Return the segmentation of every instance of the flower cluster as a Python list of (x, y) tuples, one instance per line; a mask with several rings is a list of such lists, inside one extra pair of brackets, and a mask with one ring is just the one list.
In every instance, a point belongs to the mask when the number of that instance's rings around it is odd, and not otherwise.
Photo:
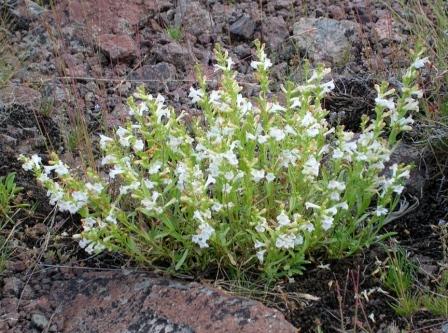
[(268, 279), (300, 273), (311, 252), (326, 250), (329, 256), (345, 256), (374, 242), (389, 213), (395, 209), (405, 181), (409, 176), (409, 167), (388, 163), (399, 133), (410, 128), (412, 121), (408, 113), (418, 109), (417, 99), (423, 95), (414, 84), (417, 68), (423, 66), (426, 60), (417, 58), (405, 78), (400, 97), (385, 85), (377, 86), (376, 119), (363, 118), (360, 133), (349, 132), (342, 127), (333, 128), (326, 121), (327, 111), (321, 107), (321, 99), (335, 87), (332, 80), (323, 81), (330, 71), (319, 66), (304, 85), (288, 84), (283, 87), (283, 103), (269, 97), (268, 71), (272, 64), (265, 54), (263, 46), (257, 44), (258, 59), (251, 63), (260, 84), (260, 95), (253, 99), (245, 97), (232, 69), (234, 63), (225, 50), (216, 49), (217, 70), (223, 74), (219, 90), (207, 91), (205, 78), (200, 75), (198, 87), (190, 89), (191, 104), (201, 108), (204, 116), (186, 125), (183, 112), (177, 113), (165, 103), (164, 97), (147, 94), (141, 87), (128, 101), (130, 121), (110, 136), (100, 135), (99, 145), (103, 152), (100, 171), (88, 170), (83, 177), (79, 177), (54, 155), (49, 165), (43, 165), (39, 156), (22, 157), (24, 169), (34, 171), (37, 178), (47, 190), (50, 202), (61, 210), (81, 214), (83, 231), (75, 236), (86, 251), (95, 252), (105, 250), (123, 252), (148, 265), (159, 265), (169, 261), (176, 270), (204, 269), (211, 264), (220, 265), (236, 271), (257, 265)]

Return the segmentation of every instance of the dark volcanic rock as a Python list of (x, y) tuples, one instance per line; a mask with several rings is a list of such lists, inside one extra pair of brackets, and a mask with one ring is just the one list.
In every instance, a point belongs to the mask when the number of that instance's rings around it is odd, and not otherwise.
[(246, 39), (248, 40), (251, 39), (254, 33), (256, 25), (254, 20), (248, 15), (244, 14), (233, 23), (230, 27), (230, 33), (237, 38)]

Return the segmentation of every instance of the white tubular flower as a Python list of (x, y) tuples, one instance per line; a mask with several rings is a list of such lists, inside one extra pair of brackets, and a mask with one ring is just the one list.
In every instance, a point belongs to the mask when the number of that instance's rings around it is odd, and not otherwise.
[(333, 190), (333, 189), (341, 192), (345, 190), (346, 186), (345, 183), (334, 180), (331, 180), (328, 185), (328, 188)]
[(139, 139), (137, 139), (133, 145), (133, 147), (134, 151), (139, 152), (137, 151), (142, 151), (144, 148), (144, 144), (143, 140)]
[(378, 217), (387, 215), (388, 211), (388, 209), (382, 206), (378, 206), (374, 212), (375, 215), (378, 216)]
[(265, 244), (262, 242), (258, 240), (255, 240), (254, 247), (255, 249), (259, 249), (260, 248), (265, 247)]
[(327, 216), (323, 216), (322, 221), (322, 228), (326, 231), (330, 229), (332, 227), (334, 219), (332, 218), (334, 217)]
[(200, 89), (196, 89), (192, 87), (190, 87), (190, 91), (188, 96), (191, 100), (192, 104), (196, 104), (197, 102), (201, 101), (203, 97), (203, 93)]
[(102, 166), (112, 164), (116, 162), (116, 157), (112, 155), (106, 155), (106, 156), (102, 158), (101, 163)]
[(335, 148), (333, 151), (332, 158), (337, 159), (335, 160), (342, 159), (344, 157), (344, 153), (339, 148)]
[(313, 178), (318, 176), (319, 174), (320, 163), (318, 162), (314, 156), (310, 156), (306, 162), (305, 163), (302, 172), (305, 176), (308, 176)]
[(252, 177), (254, 181), (258, 183), (259, 182), (265, 177), (265, 171), (263, 170), (252, 169), (251, 172)]
[(41, 183), (45, 183), (46, 181), (50, 180), (47, 174), (43, 173), (41, 173), (37, 178), (37, 180), (41, 182)]
[(260, 250), (256, 252), (257, 259), (258, 259), (261, 264), (264, 262), (264, 256), (266, 252), (266, 249), (262, 249), (264, 250)]
[(286, 136), (286, 134), (284, 130), (276, 127), (271, 127), (269, 131), (269, 133), (270, 137), (271, 137), (277, 141), (282, 141)]
[(100, 134), (99, 137), (100, 135), (100, 148), (103, 150), (105, 150), (108, 144), (108, 143), (113, 142), (113, 139), (111, 138)]
[(282, 249), (292, 249), (295, 247), (297, 240), (295, 235), (287, 234), (280, 234), (277, 238), (275, 245), (277, 248)]
[(159, 161), (156, 161), (152, 163), (149, 168), (148, 171), (149, 174), (156, 174), (161, 169), (162, 165), (163, 164)]
[(213, 235), (215, 231), (214, 228), (207, 223), (203, 222), (199, 225), (198, 234), (192, 236), (192, 242), (198, 244), (200, 248), (207, 248), (210, 246), (207, 242), (212, 235)]
[(386, 108), (390, 110), (395, 110), (395, 104), (392, 98), (388, 100), (383, 98), (378, 97), (374, 99), (377, 106), (378, 105), (382, 107)]
[(323, 88), (323, 93), (328, 93), (335, 89), (334, 79), (330, 81), (325, 83), (321, 85), (322, 90)]
[(276, 177), (275, 176), (273, 173), (267, 173), (265, 179), (266, 177), (267, 182), (270, 183), (275, 180)]
[(266, 231), (268, 227), (269, 227), (267, 222), (265, 218), (263, 217), (261, 217), (259, 223), (255, 226), (255, 230), (260, 233), (262, 233)]
[(283, 210), (276, 218), (277, 222), (279, 225), (280, 226), (285, 226), (290, 224), (291, 222), (289, 218), (285, 213)]
[(20, 157), (25, 160), (27, 160), (22, 164), (22, 168), (26, 171), (30, 171), (34, 169), (35, 168), (40, 168), (41, 166), (41, 159), (37, 154), (33, 154), (29, 159), (20, 154)]
[(305, 204), (305, 208), (308, 209), (312, 208), (313, 209), (320, 209), (322, 208), (318, 205), (310, 202), (306, 202)]
[(251, 67), (255, 69), (259, 69), (260, 67), (265, 70), (270, 69), (268, 68), (272, 67), (272, 63), (269, 58), (267, 58), (263, 53), (263, 58), (260, 59), (260, 61), (252, 61), (250, 65)]
[(221, 203), (217, 202), (216, 202), (212, 204), (211, 210), (215, 211), (213, 212), (218, 212), (222, 210), (223, 206)]
[(147, 197), (141, 200), (141, 203), (143, 207), (149, 211), (155, 211), (159, 213), (161, 210), (157, 203), (157, 199), (160, 197), (160, 193), (156, 191), (153, 191), (151, 197)]
[[(147, 104), (144, 102), (140, 102), (142, 103), (138, 104), (137, 109), (137, 111), (136, 109), (138, 115), (141, 116), (145, 113), (149, 112), (149, 110)], [(132, 115), (131, 113), (130, 111), (130, 115)]]
[(316, 119), (315, 118), (312, 114), (312, 113), (308, 111), (304, 114), (306, 115), (301, 119), (300, 124), (304, 127), (308, 127), (316, 123)]
[(222, 154), (222, 157), (226, 159), (232, 166), (234, 166), (238, 165), (238, 159), (236, 154), (231, 150), (228, 151)]
[(427, 63), (431, 63), (430, 62), (428, 57), (427, 57), (420, 59), (421, 58), (417, 58), (412, 65), (415, 69), (420, 69), (424, 67)]
[(89, 182), (85, 184), (87, 189), (88, 190), (96, 194), (100, 194), (103, 191), (104, 187), (101, 183), (95, 183), (93, 184)]
[(271, 105), (268, 110), (270, 113), (274, 113), (286, 111), (286, 109), (282, 106), (277, 103), (275, 103)]
[[(126, 136), (122, 135), (123, 136), (119, 136), (119, 140), (118, 140), (121, 146), (125, 148), (130, 146), (130, 141), (131, 135)], [(117, 132), (118, 134), (118, 131)]]
[(123, 174), (124, 172), (124, 171), (121, 167), (116, 165), (115, 167), (110, 170), (109, 175), (110, 178), (113, 179), (117, 176), (115, 175)]
[(72, 193), (72, 197), (76, 203), (82, 207), (83, 206), (88, 202), (88, 194), (82, 191), (76, 191)]
[(69, 172), (68, 168), (67, 167), (63, 162), (59, 161), (53, 166), (54, 168), (54, 170), (58, 176), (63, 176), (68, 174)]

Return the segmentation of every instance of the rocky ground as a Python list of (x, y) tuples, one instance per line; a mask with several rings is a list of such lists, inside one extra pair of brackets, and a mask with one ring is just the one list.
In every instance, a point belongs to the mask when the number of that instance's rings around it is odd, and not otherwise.
[[(397, 318), (388, 305), (392, 299), (380, 290), (378, 263), (386, 257), (383, 249), (374, 249), (349, 260), (313, 267), (301, 278), (280, 285), (271, 298), (262, 301), (279, 310), (270, 309), (258, 302), (227, 295), (215, 288), (233, 289), (216, 282), (215, 287), (181, 281), (130, 271), (132, 266), (126, 259), (106, 256), (91, 258), (79, 253), (76, 246), (65, 233), (78, 228), (76, 219), (54, 213), (36, 183), (21, 170), (16, 158), (18, 154), (57, 152), (74, 164), (95, 154), (90, 135), (117, 125), (126, 117), (126, 97), (141, 83), (151, 92), (164, 94), (177, 109), (195, 113), (187, 96), (189, 87), (194, 83), (194, 64), (200, 63), (211, 87), (218, 85), (213, 69), (215, 43), (222, 43), (236, 62), (236, 68), (247, 93), (255, 95), (253, 72), (249, 65), (254, 53), (252, 41), (257, 38), (266, 43), (268, 53), (273, 62), (273, 93), (277, 92), (282, 80), (302, 80), (305, 62), (331, 65), (337, 90), (324, 101), (332, 122), (342, 122), (355, 131), (361, 115), (370, 111), (375, 99), (374, 84), (383, 78), (394, 85), (398, 73), (406, 64), (412, 39), (380, 1), (284, 0), (257, 1), (203, 0), (85, 0), (79, 1), (59, 0), (51, 7), (47, 1), (7, 0), (0, 5), (5, 18), (1, 55), (12, 74), (0, 88), (0, 176), (16, 170), (18, 184), (26, 189), (21, 199), (38, 203), (38, 210), (17, 217), (19, 222), (13, 241), (14, 251), (0, 282), (0, 332), (294, 332), (293, 324), (300, 332), (311, 332), (320, 327), (326, 332), (336, 331), (344, 321), (350, 327), (354, 323), (374, 332), (398, 332), (398, 328), (431, 332), (441, 331), (443, 321), (423, 315), (412, 321)], [(442, 257), (441, 244), (432, 227), (446, 214), (446, 205), (441, 194), (446, 186), (429, 158), (422, 164), (422, 149), (403, 145), (397, 155), (397, 159), (418, 164), (407, 192), (420, 199), (421, 205), (417, 212), (399, 220), (389, 228), (398, 232), (398, 238), (432, 270), (437, 270), (436, 262)], [(356, 315), (354, 299), (362, 290), (369, 294), (362, 301), (364, 313)], [(391, 6), (398, 9), (395, 1), (388, 1)], [(344, 298), (337, 293), (344, 289)]]

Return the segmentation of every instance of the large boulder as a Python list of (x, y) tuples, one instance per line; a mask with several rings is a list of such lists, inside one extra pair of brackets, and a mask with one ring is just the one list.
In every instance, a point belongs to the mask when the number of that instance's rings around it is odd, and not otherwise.
[(196, 283), (187, 283), (140, 273), (123, 274), (122, 272), (108, 272), (85, 273), (73, 279), (54, 285), (51, 293), (52, 301), (59, 305), (52, 321), (61, 324), (60, 330), (66, 333), (91, 332), (106, 332), (110, 333), (165, 332), (227, 333), (231, 332), (264, 333), (292, 333), (297, 331), (283, 316), (279, 311), (267, 307), (256, 301), (228, 295), (221, 291)]

